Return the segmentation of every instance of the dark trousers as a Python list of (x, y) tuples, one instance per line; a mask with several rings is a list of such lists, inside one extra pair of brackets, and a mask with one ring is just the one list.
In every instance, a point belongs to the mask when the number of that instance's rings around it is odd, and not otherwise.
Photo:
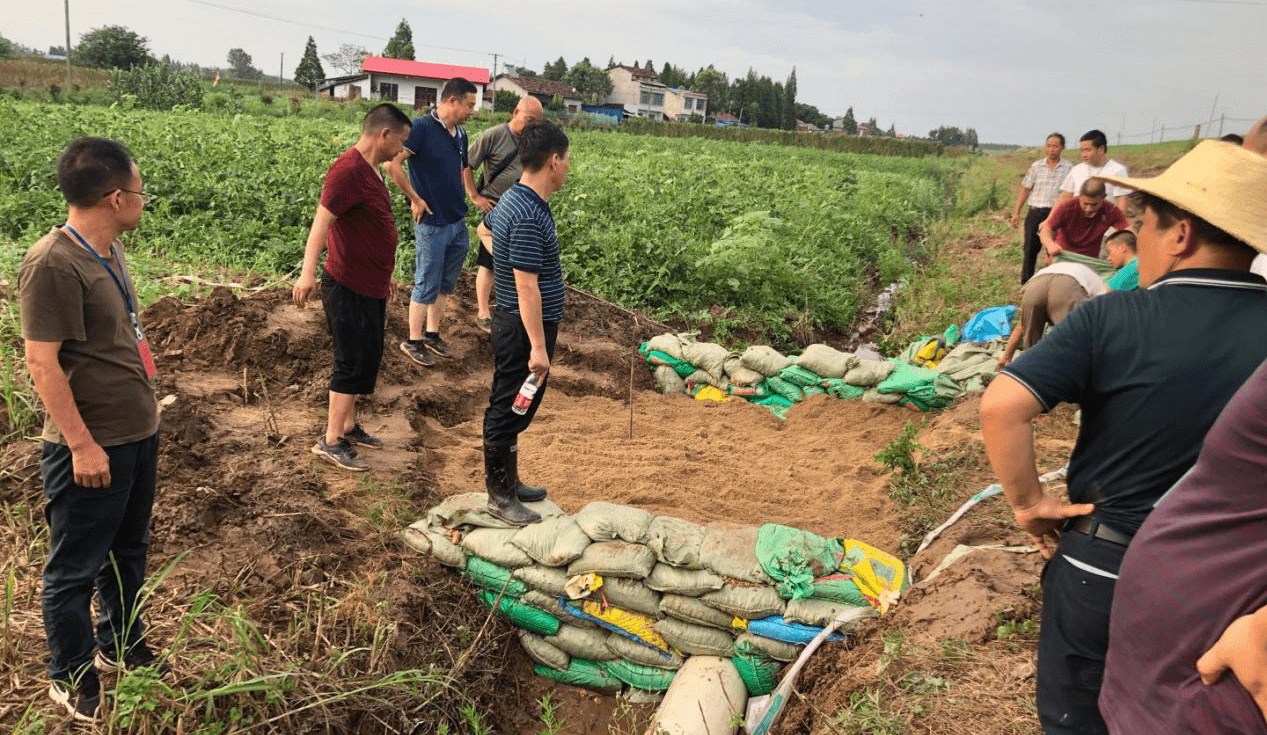
[(1030, 206), (1028, 210), (1024, 223), (1023, 261), (1022, 265), (1021, 284), (1023, 285), (1035, 274), (1037, 258), (1042, 248), (1038, 233), (1039, 226), (1050, 214), (1052, 208), (1038, 208)]
[[(138, 596), (144, 582), (151, 513), (155, 493), (158, 450), (158, 434), (139, 441), (105, 448), (112, 477), (108, 488), (85, 488), (75, 484), (71, 451), (64, 445), (44, 442), (41, 466), (45, 499), (45, 516), (50, 529), (49, 552), (43, 575), (42, 605), (45, 631), (51, 655), (48, 668), (50, 678), (71, 682), (82, 676), (95, 677), (90, 663), (97, 646), (115, 657), (140, 641), (143, 632)], [(89, 607), (94, 589), (99, 597), (99, 613), (95, 635)]]
[(1110, 609), (1116, 580), (1079, 568), (1070, 562), (1071, 558), (1095, 568), (1116, 575), (1127, 547), (1078, 533), (1063, 533), (1056, 554), (1043, 570), (1043, 603), (1039, 636), (1037, 678), (1037, 710), (1045, 735), (1084, 734), (1108, 734), (1108, 729), (1099, 711), (1098, 702), (1108, 645)]
[[(502, 311), (494, 313), (491, 335), (491, 342), (494, 358), (494, 372), (488, 408), (485, 413), (482, 436), (486, 445), (501, 446), (516, 444), (519, 434), (529, 426), (543, 397), (548, 379), (541, 382), (527, 412), (521, 416), (512, 411), (513, 401), (530, 373), (528, 364), (532, 346), (519, 314)], [(557, 322), (544, 322), (547, 355), (553, 360), (558, 326)]]

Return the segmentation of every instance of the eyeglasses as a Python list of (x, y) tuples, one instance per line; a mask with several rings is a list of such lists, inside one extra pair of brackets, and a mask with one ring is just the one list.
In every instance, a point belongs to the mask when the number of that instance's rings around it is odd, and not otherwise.
[(142, 191), (135, 191), (122, 188), (116, 188), (118, 189), (113, 189), (103, 194), (102, 198), (108, 197), (116, 191), (131, 193), (141, 198), (143, 204), (146, 205), (150, 204), (155, 198), (152, 194)]

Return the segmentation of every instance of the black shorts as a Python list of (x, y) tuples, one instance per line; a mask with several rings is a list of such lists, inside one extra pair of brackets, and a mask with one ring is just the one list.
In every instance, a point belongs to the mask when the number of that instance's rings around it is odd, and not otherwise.
[(367, 395), (373, 393), (382, 359), (387, 300), (367, 297), (344, 286), (323, 270), (322, 277), (322, 301), (334, 349), (333, 369), (329, 390), (338, 393), (354, 395)]
[(493, 258), (490, 252), (485, 247), (481, 241), (478, 247), (476, 261), (477, 266), (486, 268), (490, 270), (494, 268)]

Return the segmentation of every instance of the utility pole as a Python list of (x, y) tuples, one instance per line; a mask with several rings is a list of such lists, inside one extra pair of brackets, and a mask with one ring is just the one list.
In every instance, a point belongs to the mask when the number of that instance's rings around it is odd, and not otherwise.
[(65, 0), (64, 4), (65, 8), (65, 26), (66, 44), (65, 48), (66, 64), (66, 86), (69, 90), (71, 86), (71, 41), (69, 17), (69, 0)]
[(283, 83), (284, 54), (282, 51), (280, 55), (281, 57), (279, 63), (279, 74), (278, 79), (279, 85)]
[(1219, 136), (1221, 138), (1223, 134), (1223, 128), (1225, 120), (1225, 113), (1221, 115), (1220, 114)]
[(1159, 141), (1157, 142), (1164, 142), (1165, 126), (1166, 125), (1162, 124), (1160, 131)]
[(1211, 114), (1209, 119), (1209, 123), (1206, 127), (1208, 129), (1213, 127), (1214, 116), (1217, 108), (1217, 104), (1219, 96), (1217, 93), (1212, 104)]

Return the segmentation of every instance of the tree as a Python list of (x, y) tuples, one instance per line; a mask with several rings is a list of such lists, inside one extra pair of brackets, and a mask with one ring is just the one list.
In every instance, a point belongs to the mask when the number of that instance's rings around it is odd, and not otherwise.
[(10, 41), (2, 36), (0, 36), (0, 58), (4, 58), (13, 55), (14, 51), (14, 44)]
[(60, 56), (64, 57), (66, 54), (64, 46), (57, 45), (55, 46), (50, 46), (48, 49), (47, 55), (52, 56)]
[(535, 78), (539, 76), (536, 71), (528, 68), (511, 64), (507, 64), (505, 67), (505, 73), (513, 77), (530, 78)]
[(252, 59), (250, 55), (241, 48), (234, 48), (229, 51), (227, 55), (227, 61), (229, 65), (231, 74), (236, 78), (253, 80), (262, 78), (263, 72), (253, 66)]
[(876, 118), (873, 117), (867, 122), (868, 136), (879, 136), (881, 132)]
[(895, 128), (895, 123), (890, 125), (890, 127), (885, 134), (886, 137), (895, 138), (897, 134)]
[(521, 98), (521, 96), (510, 90), (497, 90), (494, 97), (494, 111), (510, 113), (514, 110)]
[(695, 75), (695, 79), (692, 87), (693, 91), (708, 95), (708, 109), (713, 115), (729, 110), (729, 102), (728, 98), (729, 84), (725, 74), (717, 71), (711, 66), (701, 69)]
[(79, 45), (74, 51), (75, 61), (81, 65), (106, 69), (113, 68), (129, 69), (146, 63), (150, 58), (147, 39), (122, 26), (107, 26), (91, 30), (81, 35)]
[(586, 58), (571, 68), (566, 75), (565, 81), (578, 91), (595, 101), (599, 100), (611, 94), (613, 87), (610, 75), (606, 71), (595, 68)]
[[(782, 109), (783, 113), (782, 128), (790, 130), (797, 130), (797, 125), (796, 112), (795, 108), (796, 102), (797, 86), (796, 71), (794, 67), (786, 81), (783, 90), (783, 102)], [(812, 120), (806, 122), (814, 123)]]
[(340, 71), (345, 75), (355, 74), (361, 71), (363, 59), (371, 54), (365, 48), (350, 44), (342, 44), (336, 52), (320, 56), (334, 68)]
[(644, 69), (654, 74), (655, 73), (655, 69), (653, 61), (649, 58), (645, 63)]
[(402, 18), (396, 29), (394, 36), (390, 39), (384, 51), (385, 58), (415, 60), (415, 52), (412, 37), (412, 32), (407, 20)]
[(562, 112), (567, 108), (561, 95), (555, 93), (545, 107), (545, 108), (553, 112)]
[(568, 74), (568, 65), (561, 55), (554, 63), (547, 63), (543, 69), (542, 78), (553, 81), (564, 81)]
[(609, 56), (609, 60), (606, 69), (610, 69), (618, 65), (617, 64), (614, 59), (614, 55)]
[(294, 78), (297, 83), (302, 84), (311, 90), (315, 90), (317, 86), (326, 76), (318, 55), (314, 38), (309, 35), (303, 56), (294, 73)]
[(842, 131), (849, 135), (857, 135), (858, 131), (858, 126), (854, 116), (853, 108), (849, 107), (842, 121)]

